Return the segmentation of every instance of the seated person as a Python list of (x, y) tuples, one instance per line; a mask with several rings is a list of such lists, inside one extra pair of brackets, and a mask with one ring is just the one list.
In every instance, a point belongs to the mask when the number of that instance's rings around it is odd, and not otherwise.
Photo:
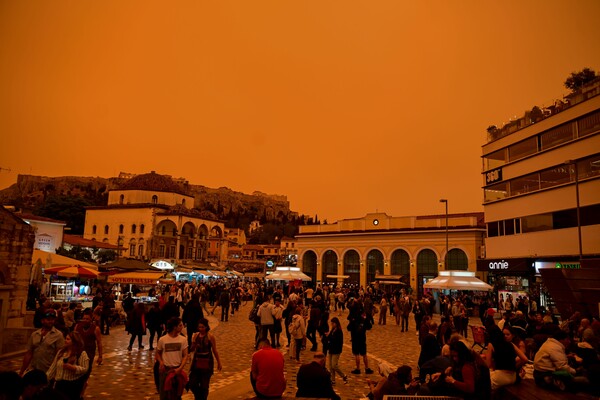
[(369, 398), (373, 400), (382, 400), (385, 395), (414, 395), (419, 390), (420, 386), (418, 380), (414, 379), (413, 380), (411, 367), (405, 365), (398, 368), (394, 373), (390, 373), (387, 378), (383, 378), (377, 382), (370, 380), (366, 380), (371, 390)]
[(335, 400), (340, 400), (340, 396), (337, 395), (333, 389), (330, 373), (326, 370), (325, 365), (326, 358), (325, 354), (321, 352), (314, 353), (314, 361), (310, 363), (302, 365), (299, 369), (297, 376), (297, 382), (298, 390), (295, 397), (316, 398), (329, 398)]
[(566, 352), (571, 343), (568, 333), (562, 330), (558, 330), (553, 335), (544, 342), (537, 352), (534, 359), (534, 380), (537, 385), (546, 388), (564, 390), (569, 386), (573, 389), (580, 385), (587, 384), (586, 378), (582, 377), (575, 379), (577, 372), (569, 363), (569, 358)]
[(268, 339), (261, 339), (258, 344), (259, 350), (253, 354), (252, 358), (251, 373), (251, 384), (258, 398), (264, 399), (275, 398), (280, 398), (284, 392), (286, 387), (286, 380), (284, 374), (284, 359), (282, 354), (277, 350), (272, 348)]

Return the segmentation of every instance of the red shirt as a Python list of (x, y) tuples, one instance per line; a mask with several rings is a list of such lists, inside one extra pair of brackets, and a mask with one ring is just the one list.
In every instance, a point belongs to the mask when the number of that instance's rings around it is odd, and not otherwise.
[(251, 371), (256, 380), (256, 390), (262, 394), (269, 397), (280, 397), (284, 392), (286, 388), (286, 381), (284, 375), (284, 356), (277, 350), (266, 346), (253, 354)]

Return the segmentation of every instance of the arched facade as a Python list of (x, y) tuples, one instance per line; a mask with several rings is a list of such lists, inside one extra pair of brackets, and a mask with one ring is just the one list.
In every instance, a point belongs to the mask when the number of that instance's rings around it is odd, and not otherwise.
[(485, 232), (481, 213), (462, 214), (449, 217), (449, 226), (454, 227), (449, 233), (448, 240), (450, 250), (447, 264), (442, 261), (446, 248), (445, 216), (405, 217), (394, 218), (382, 213), (375, 213), (360, 219), (342, 220), (333, 224), (300, 226), (300, 233), (296, 237), (300, 264), (305, 272), (315, 271), (312, 277), (316, 277), (316, 283), (325, 282), (326, 275), (346, 275), (347, 279), (337, 278), (337, 284), (359, 284), (363, 287), (373, 282), (377, 275), (398, 275), (416, 291), (422, 289), (424, 282), (437, 276), (439, 270), (452, 269), (464, 269), (475, 272)]
[(334, 250), (327, 250), (322, 257), (322, 266), (323, 272), (322, 281), (325, 282), (332, 283), (337, 282), (337, 278), (328, 278), (328, 275), (338, 275), (338, 257)]

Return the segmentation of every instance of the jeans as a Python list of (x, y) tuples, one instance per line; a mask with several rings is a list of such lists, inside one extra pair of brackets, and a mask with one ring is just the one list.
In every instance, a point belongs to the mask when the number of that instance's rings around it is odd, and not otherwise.
[(221, 321), (228, 321), (229, 304), (225, 304), (221, 305), (221, 312), (222, 310), (221, 317)]
[(267, 331), (269, 334), (271, 343), (274, 347), (275, 343), (275, 332), (274, 325), (272, 324), (270, 325), (261, 325), (261, 339), (267, 339)]
[(342, 354), (330, 354), (329, 363), (329, 370), (331, 374), (331, 381), (335, 381), (336, 372), (342, 377), (346, 376), (345, 375), (338, 365), (339, 359), (341, 355)]
[(162, 328), (158, 327), (160, 328), (153, 329), (155, 328), (149, 328), (149, 335), (150, 333), (149, 340), (149, 345), (152, 350), (153, 346), (153, 345), (155, 334), (157, 338), (157, 343), (158, 345), (158, 341), (162, 335)]

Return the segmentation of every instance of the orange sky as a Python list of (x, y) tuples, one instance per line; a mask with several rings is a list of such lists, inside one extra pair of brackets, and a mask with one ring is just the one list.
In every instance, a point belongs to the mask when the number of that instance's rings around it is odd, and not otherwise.
[(412, 1), (390, 0), (364, 1), (139, 1), (0, 1), (0, 168), (0, 189), (16, 183), (17, 173), (52, 176), (74, 175), (112, 177), (123, 171), (142, 174), (153, 170), (211, 187), (225, 186), (247, 193), (258, 191), (287, 195), (293, 210), (331, 221), (360, 216), (378, 210), (396, 216), (444, 213), (440, 198), (449, 198), (450, 212), (482, 211), (481, 147), (489, 124), (500, 124), (536, 105), (547, 105), (567, 92), (562, 85), (569, 73), (587, 66), (600, 71), (600, 1), (554, 1)]

